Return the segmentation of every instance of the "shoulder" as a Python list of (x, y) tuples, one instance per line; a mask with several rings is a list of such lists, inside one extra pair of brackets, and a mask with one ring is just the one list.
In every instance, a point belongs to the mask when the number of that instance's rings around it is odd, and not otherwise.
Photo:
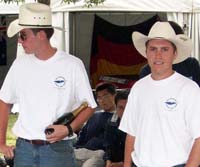
[(60, 59), (65, 61), (69, 63), (70, 61), (70, 63), (81, 64), (82, 62), (82, 60), (77, 57), (76, 57), (73, 55), (67, 53), (63, 51), (58, 50), (57, 53), (59, 55)]
[(30, 64), (32, 61), (34, 57), (34, 55), (32, 54), (28, 54), (30, 55), (24, 55), (17, 57), (16, 58), (13, 62), (12, 65), (12, 67), (16, 68), (25, 66), (25, 67), (30, 65)]
[(177, 73), (176, 72), (176, 76), (177, 84), (182, 85), (183, 88), (184, 86), (184, 90), (191, 90), (192, 92), (193, 89), (199, 91), (199, 87), (197, 83), (189, 78), (182, 75), (183, 74)]
[(147, 75), (135, 82), (135, 83), (132, 88), (135, 89), (139, 89), (139, 88), (144, 86), (151, 81), (150, 77), (151, 79), (151, 74), (149, 74)]

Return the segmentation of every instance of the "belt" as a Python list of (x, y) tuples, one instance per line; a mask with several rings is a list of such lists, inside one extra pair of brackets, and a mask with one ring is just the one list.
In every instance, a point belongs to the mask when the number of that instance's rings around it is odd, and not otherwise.
[(185, 167), (185, 164), (181, 164), (173, 166), (174, 167)]
[(43, 145), (47, 145), (51, 143), (45, 140), (30, 140), (22, 138), (17, 138), (19, 139), (32, 144), (35, 145), (41, 145), (39, 146)]
[[(174, 167), (185, 167), (185, 164), (178, 164), (180, 165), (171, 166)], [(132, 164), (132, 167), (138, 167), (134, 164)]]

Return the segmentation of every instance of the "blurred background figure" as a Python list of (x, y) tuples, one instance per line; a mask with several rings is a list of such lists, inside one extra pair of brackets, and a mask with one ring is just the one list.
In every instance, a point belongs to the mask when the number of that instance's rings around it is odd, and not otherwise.
[(103, 159), (104, 151), (105, 151), (104, 144), (104, 138), (105, 126), (108, 119), (112, 117), (116, 110), (115, 101), (114, 101), (116, 93), (116, 90), (114, 85), (110, 83), (101, 83), (97, 85), (96, 90), (96, 99), (101, 110), (94, 113), (93, 115), (87, 122), (78, 135), (78, 139), (76, 144), (75, 145), (76, 149), (75, 150), (75, 155), (77, 160), (78, 166), (79, 167), (100, 167), (104, 166), (105, 163)]
[(112, 117), (112, 118), (108, 120), (106, 127), (105, 134), (105, 153), (104, 158), (106, 162), (106, 163), (105, 167), (123, 167), (124, 155), (125, 143), (126, 133), (118, 129), (118, 127), (126, 105), (129, 93), (129, 90), (124, 90), (117, 93), (115, 99), (116, 108), (116, 112)]

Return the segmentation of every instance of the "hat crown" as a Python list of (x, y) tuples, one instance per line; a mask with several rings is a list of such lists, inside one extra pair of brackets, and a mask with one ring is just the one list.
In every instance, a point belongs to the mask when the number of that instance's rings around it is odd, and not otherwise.
[(44, 4), (38, 3), (29, 3), (20, 6), (19, 19), (19, 25), (25, 25), (30, 26), (28, 25), (41, 26), (50, 26), (52, 24), (51, 15), (51, 10), (49, 6)]
[(149, 38), (165, 38), (163, 39), (175, 38), (176, 36), (176, 34), (174, 30), (168, 22), (156, 22), (152, 27), (148, 35)]

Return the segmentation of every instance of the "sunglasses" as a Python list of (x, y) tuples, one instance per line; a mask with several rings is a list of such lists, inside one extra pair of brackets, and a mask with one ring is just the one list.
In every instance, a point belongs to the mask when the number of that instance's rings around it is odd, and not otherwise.
[(20, 33), (20, 31), (18, 36), (22, 41), (26, 41), (27, 37), (26, 34)]

